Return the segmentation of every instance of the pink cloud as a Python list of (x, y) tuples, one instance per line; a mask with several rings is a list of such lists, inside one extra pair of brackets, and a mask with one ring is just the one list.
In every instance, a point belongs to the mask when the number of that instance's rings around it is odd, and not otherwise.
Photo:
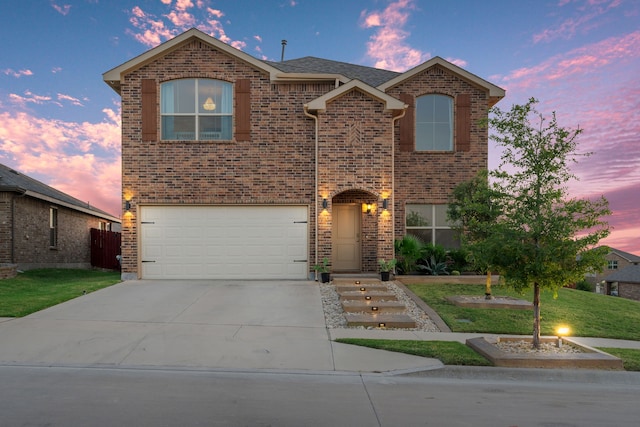
[(82, 102), (77, 98), (73, 97), (69, 95), (57, 93), (57, 99), (63, 101), (68, 101), (74, 105), (79, 106), (83, 106)]
[(37, 95), (29, 91), (25, 91), (23, 96), (11, 93), (9, 96), (9, 100), (14, 103), (24, 106), (29, 103), (40, 105), (52, 102), (57, 105), (62, 106), (54, 101), (53, 102), (51, 96)]
[(406, 42), (409, 33), (403, 29), (409, 17), (410, 11), (415, 9), (414, 0), (397, 0), (388, 5), (383, 11), (377, 11), (369, 12), (365, 10), (361, 12), (361, 27), (366, 28), (374, 28), (375, 32), (367, 44), (367, 55), (375, 61), (375, 67), (398, 71), (402, 71), (416, 66), (428, 59), (431, 55), (411, 47)]
[(68, 14), (71, 8), (71, 5), (67, 4), (62, 6), (56, 4), (52, 2), (51, 4), (54, 9), (59, 13), (65, 16)]
[[(584, 130), (578, 138), (578, 150), (583, 153), (592, 152), (592, 156), (580, 158), (571, 168), (580, 181), (570, 183), (568, 190), (573, 197), (590, 197), (603, 194), (609, 201), (613, 214), (609, 221), (615, 230), (606, 242), (615, 240), (616, 244), (608, 243), (620, 249), (640, 253), (640, 243), (638, 239), (638, 215), (640, 208), (640, 167), (640, 101), (640, 81), (635, 74), (635, 70), (640, 69), (640, 30), (618, 37), (613, 37), (557, 55), (531, 67), (516, 70), (498, 80), (492, 80), (507, 89), (507, 99), (498, 105), (503, 109), (510, 108), (507, 102), (522, 103), (532, 96), (540, 99), (539, 110), (546, 116), (556, 110), (560, 126), (574, 128), (579, 127)], [(628, 240), (624, 247), (620, 247), (626, 234)], [(492, 153), (498, 150), (494, 147)]]
[(448, 57), (450, 58), (445, 58), (448, 62), (452, 63), (462, 68), (464, 68), (468, 66), (468, 62), (466, 60), (454, 58)]
[(0, 71), (6, 75), (14, 77), (19, 78), (23, 76), (32, 76), (33, 74), (32, 70), (26, 69), (16, 71), (10, 68), (6, 69)]
[(115, 215), (120, 216), (120, 162), (120, 112), (112, 109), (104, 109), (105, 119), (99, 123), (79, 123), (45, 119), (34, 116), (24, 112), (0, 112), (0, 161), (57, 189)]
[[(613, 8), (617, 7), (621, 4), (620, 0), (590, 0), (585, 2), (585, 5), (577, 9), (582, 15), (566, 19), (557, 25), (553, 27), (546, 29), (539, 33), (533, 35), (533, 40), (534, 44), (542, 42), (550, 42), (558, 38), (569, 39), (573, 38), (578, 31), (588, 32), (590, 30), (599, 26), (602, 20), (600, 18)], [(561, 1), (558, 6), (561, 7), (569, 3), (568, 1)]]

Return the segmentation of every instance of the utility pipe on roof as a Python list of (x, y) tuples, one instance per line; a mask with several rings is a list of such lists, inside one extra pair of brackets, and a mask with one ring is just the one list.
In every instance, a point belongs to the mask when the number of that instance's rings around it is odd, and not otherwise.
[[(319, 154), (318, 137), (318, 119), (317, 115), (312, 114), (308, 112), (308, 108), (307, 104), (303, 104), (303, 109), (305, 116), (313, 118), (314, 120), (315, 132), (314, 130), (315, 150), (315, 179), (314, 177), (315, 187), (314, 195), (315, 201), (315, 207), (314, 211), (315, 215), (315, 231), (314, 246), (315, 258), (314, 263), (315, 265), (319, 264), (318, 259), (318, 220), (319, 216), (318, 209), (319, 205), (318, 200), (318, 170), (319, 162), (318, 158)], [(318, 280), (318, 273), (319, 272), (315, 271), (315, 279)]]

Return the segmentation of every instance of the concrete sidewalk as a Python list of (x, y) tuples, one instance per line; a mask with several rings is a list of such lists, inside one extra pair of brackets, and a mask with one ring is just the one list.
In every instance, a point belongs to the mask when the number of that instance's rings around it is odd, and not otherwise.
[(339, 371), (382, 372), (432, 369), (442, 367), (441, 361), (332, 342), (326, 328), (319, 289), (313, 281), (141, 281), (124, 282), (47, 309), (29, 316), (0, 323), (0, 365), (62, 366), (165, 367), (199, 369), (268, 369), (294, 371)]

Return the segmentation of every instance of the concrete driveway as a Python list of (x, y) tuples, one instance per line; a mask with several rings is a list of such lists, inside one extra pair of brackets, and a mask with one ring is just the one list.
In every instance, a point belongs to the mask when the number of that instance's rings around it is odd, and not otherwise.
[(151, 367), (166, 367), (198, 369), (269, 369), (295, 371), (350, 371), (373, 372), (431, 369), (442, 366), (440, 361), (331, 342), (325, 323), (319, 288), (313, 281), (161, 281), (141, 280), (124, 282), (25, 317), (0, 323), (0, 365)]

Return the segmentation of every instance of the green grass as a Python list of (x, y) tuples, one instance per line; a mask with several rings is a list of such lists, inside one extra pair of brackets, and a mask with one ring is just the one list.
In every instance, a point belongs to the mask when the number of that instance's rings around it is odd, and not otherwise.
[[(617, 339), (640, 340), (640, 302), (571, 289), (564, 288), (559, 290), (556, 300), (551, 292), (541, 292), (541, 335), (554, 335), (554, 329), (561, 324), (569, 325), (573, 336), (610, 338)], [(530, 335), (533, 330), (533, 314), (531, 310), (468, 308), (458, 307), (446, 300), (445, 296), (466, 295), (484, 295), (484, 285), (453, 285), (417, 284), (407, 287), (436, 311), (454, 332), (467, 332)], [(522, 295), (503, 286), (492, 286), (493, 296), (509, 296), (532, 301), (532, 290)]]
[(488, 366), (492, 365), (489, 361), (462, 343), (449, 341), (431, 341), (397, 340), (363, 339), (342, 338), (335, 341), (343, 343), (363, 346), (372, 348), (404, 353), (418, 356), (438, 359), (447, 365), (459, 365)]
[(110, 286), (121, 281), (119, 272), (111, 271), (83, 270), (75, 269), (40, 269), (26, 271), (13, 278), (0, 281), (0, 317), (22, 317), (82, 295), (86, 291), (87, 293)]
[(598, 349), (605, 352), (622, 359), (623, 363), (624, 369), (628, 371), (640, 371), (640, 350), (634, 349), (622, 349), (618, 348), (598, 347)]
[[(624, 339), (640, 341), (640, 302), (571, 289), (560, 289), (555, 300), (551, 292), (541, 292), (541, 327), (542, 335), (554, 335), (554, 328), (560, 324), (570, 325), (572, 336)], [(533, 335), (533, 312), (529, 310), (474, 308), (458, 307), (446, 300), (446, 296), (467, 295), (484, 295), (484, 285), (432, 284), (415, 284), (406, 286), (436, 311), (454, 332), (489, 333), (502, 334)], [(340, 339), (339, 342), (439, 359), (446, 365), (462, 365), (485, 366), (490, 364), (487, 360), (466, 346), (457, 342), (356, 339)], [(626, 371), (640, 371), (640, 350), (628, 349), (602, 348), (602, 350), (622, 359)], [(507, 296), (532, 301), (532, 291), (520, 294), (503, 286), (492, 286), (493, 296)]]

